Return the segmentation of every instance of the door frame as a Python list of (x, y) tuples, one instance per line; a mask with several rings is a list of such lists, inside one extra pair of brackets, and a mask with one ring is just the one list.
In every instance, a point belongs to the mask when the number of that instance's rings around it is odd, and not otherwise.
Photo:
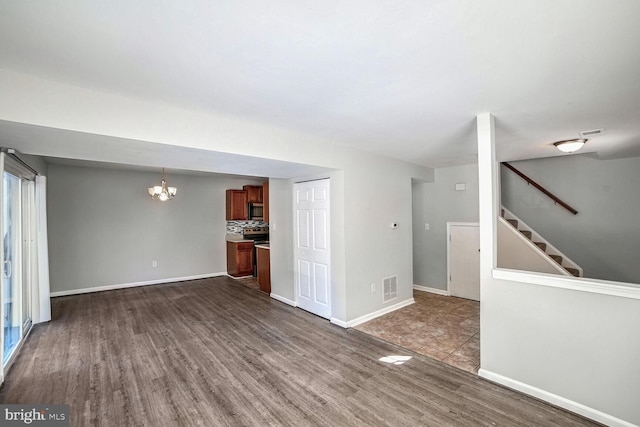
[(478, 227), (480, 226), (479, 222), (447, 222), (447, 257), (447, 295), (451, 295), (450, 289), (451, 275), (451, 267), (450, 263), (451, 257), (451, 226), (457, 226)]
[(298, 264), (298, 260), (296, 254), (297, 225), (296, 204), (296, 185), (308, 182), (321, 181), (327, 181), (329, 189), (329, 207), (328, 211), (329, 227), (329, 239), (328, 246), (329, 250), (328, 301), (330, 314), (327, 319), (330, 320), (333, 314), (333, 282), (332, 278), (333, 272), (332, 266), (333, 240), (331, 237), (331, 220), (333, 205), (331, 201), (331, 178), (328, 176), (314, 178), (294, 180), (291, 187), (292, 207), (292, 228), (293, 232), (292, 245), (294, 284), (294, 306), (300, 308), (298, 294), (299, 296)]
[[(38, 280), (37, 275), (32, 275), (36, 270), (37, 258), (33, 257), (36, 243), (35, 239), (36, 225), (33, 221), (35, 217), (36, 202), (35, 191), (35, 180), (37, 173), (29, 167), (2, 151), (0, 155), (0, 175), (4, 181), (4, 172), (7, 172), (20, 179), (19, 223), (18, 231), (19, 235), (20, 249), (17, 254), (20, 261), (19, 272), (21, 282), (18, 290), (19, 300), (17, 306), (20, 312), (20, 339), (6, 364), (4, 364), (4, 325), (1, 321), (4, 317), (4, 303), (3, 299), (5, 282), (4, 277), (0, 278), (0, 328), (0, 385), (4, 382), (5, 377), (19, 354), (21, 349), (33, 326), (34, 304), (33, 300)], [(27, 286), (30, 295), (28, 307), (30, 319), (26, 328), (23, 322), (23, 303), (22, 299), (25, 286)], [(28, 227), (28, 233), (29, 241), (26, 255), (23, 239), (25, 227)], [(0, 187), (0, 208), (4, 209), (4, 182)], [(0, 215), (0, 236), (4, 236), (5, 227), (3, 215)], [(0, 258), (4, 259), (4, 245), (0, 245)], [(28, 270), (24, 269), (23, 257), (29, 263)], [(24, 181), (29, 181), (25, 191)], [(29, 205), (25, 213), (25, 203)]]

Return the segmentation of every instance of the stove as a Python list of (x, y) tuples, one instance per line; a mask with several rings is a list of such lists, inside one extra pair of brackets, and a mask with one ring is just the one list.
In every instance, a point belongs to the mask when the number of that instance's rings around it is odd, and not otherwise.
[(247, 240), (262, 241), (268, 241), (269, 237), (269, 226), (264, 226), (262, 227), (247, 227), (243, 229), (243, 238)]

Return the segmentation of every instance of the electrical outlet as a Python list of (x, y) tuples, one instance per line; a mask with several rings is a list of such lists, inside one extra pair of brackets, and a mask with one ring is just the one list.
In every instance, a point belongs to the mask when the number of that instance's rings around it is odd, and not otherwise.
[(430, 230), (430, 225), (429, 223), (425, 223), (424, 229), (426, 230)]
[(153, 260), (155, 261), (152, 261), (152, 267), (155, 268), (157, 267), (157, 261)]
[(373, 283), (371, 285), (371, 293), (375, 293), (376, 289), (376, 285), (377, 284)]

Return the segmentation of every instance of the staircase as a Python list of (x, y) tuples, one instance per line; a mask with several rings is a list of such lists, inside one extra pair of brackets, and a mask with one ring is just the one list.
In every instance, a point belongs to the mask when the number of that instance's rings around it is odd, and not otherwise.
[[(503, 206), (502, 205), (499, 223), (507, 227), (510, 232), (517, 237), (520, 241), (514, 243), (525, 249), (538, 259), (531, 263), (531, 267), (522, 267), (527, 261), (519, 260), (517, 269), (522, 269), (569, 276), (583, 277), (583, 269), (552, 245), (545, 239)], [(510, 268), (515, 267), (506, 264), (501, 267)], [(499, 257), (499, 265), (500, 259), (505, 257)]]

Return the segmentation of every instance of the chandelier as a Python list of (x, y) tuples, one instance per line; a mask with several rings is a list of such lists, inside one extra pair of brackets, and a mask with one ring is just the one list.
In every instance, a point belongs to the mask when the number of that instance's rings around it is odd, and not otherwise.
[(157, 186), (149, 187), (148, 190), (149, 195), (155, 200), (165, 201), (172, 199), (176, 195), (177, 191), (177, 187), (167, 187), (167, 183), (165, 178), (164, 167), (162, 170), (162, 176), (161, 185)]

